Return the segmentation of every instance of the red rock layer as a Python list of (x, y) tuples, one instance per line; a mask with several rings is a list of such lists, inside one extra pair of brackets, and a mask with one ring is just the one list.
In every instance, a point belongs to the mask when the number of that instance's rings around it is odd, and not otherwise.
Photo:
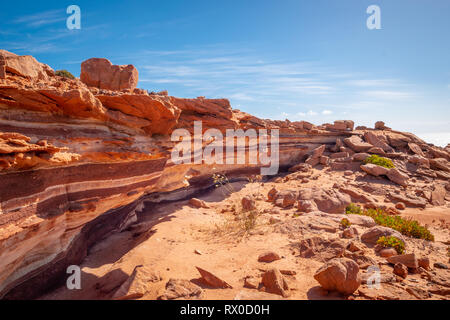
[[(81, 81), (54, 76), (50, 68), (32, 59), (4, 54), (8, 61), (5, 79), (0, 79), (0, 297), (13, 299), (34, 297), (62, 281), (67, 265), (80, 263), (91, 245), (109, 233), (122, 228), (133, 219), (136, 208), (145, 197), (189, 187), (206, 187), (212, 184), (211, 176), (218, 172), (233, 176), (253, 174), (259, 171), (260, 164), (187, 164), (175, 165), (170, 159), (170, 153), (174, 145), (169, 136), (178, 127), (192, 131), (194, 121), (202, 121), (204, 130), (215, 127), (223, 132), (227, 129), (280, 129), (280, 167), (288, 167), (303, 161), (317, 148), (355, 153), (352, 149), (378, 147), (395, 157), (402, 150), (410, 154), (423, 152), (424, 156), (431, 158), (430, 165), (439, 168), (440, 175), (445, 175), (448, 167), (449, 153), (445, 150), (428, 145), (411, 134), (382, 130), (353, 130), (353, 121), (338, 121), (332, 125), (315, 126), (305, 121), (296, 122), (264, 120), (231, 108), (227, 99), (183, 99), (161, 94), (150, 94), (131, 85), (121, 91), (106, 90), (107, 86), (90, 87)], [(329, 160), (332, 166), (343, 170), (352, 164), (348, 157)], [(314, 157), (309, 161), (318, 163), (324, 159)], [(113, 79), (99, 79), (106, 83), (117, 81)]]

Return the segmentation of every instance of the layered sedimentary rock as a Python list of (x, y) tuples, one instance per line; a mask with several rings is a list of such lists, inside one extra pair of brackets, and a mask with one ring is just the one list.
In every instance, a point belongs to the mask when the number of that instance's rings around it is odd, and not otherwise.
[(112, 64), (109, 60), (101, 58), (93, 58), (83, 62), (81, 66), (81, 71), (80, 78), (82, 82), (90, 86), (108, 90), (129, 90), (133, 91), (136, 87), (138, 82), (138, 70), (132, 65), (121, 66)]
[[(194, 133), (194, 121), (202, 121), (202, 133), (209, 129), (217, 129), (225, 135), (226, 129), (279, 129), (279, 168), (288, 168), (305, 160), (318, 148), (326, 152), (320, 157), (325, 157), (333, 150), (349, 154), (374, 146), (370, 140), (387, 152), (405, 150), (409, 152), (408, 143), (414, 143), (426, 157), (437, 158), (435, 168), (447, 168), (447, 151), (429, 145), (412, 135), (393, 131), (353, 130), (353, 121), (337, 121), (334, 125), (317, 127), (305, 121), (299, 122), (264, 120), (231, 108), (227, 99), (183, 99), (161, 94), (151, 94), (144, 90), (136, 89), (137, 75), (131, 67), (117, 68), (103, 61), (108, 71), (96, 73), (97, 64), (89, 60), (82, 67), (82, 81), (68, 79), (54, 75), (50, 68), (30, 58), (19, 59), (15, 55), (1, 51), (6, 62), (5, 79), (0, 79), (0, 297), (12, 299), (33, 297), (64, 281), (67, 266), (81, 262), (90, 246), (110, 233), (122, 229), (135, 218), (135, 212), (144, 200), (164, 193), (211, 186), (213, 173), (226, 173), (230, 178), (258, 173), (262, 163), (222, 163), (208, 164), (200, 162), (177, 164), (171, 158), (171, 152), (178, 141), (171, 141), (170, 136), (177, 128)], [(343, 169), (352, 164), (351, 156), (343, 158), (334, 157), (330, 164)], [(362, 140), (368, 131), (377, 135), (377, 140), (372, 137)], [(90, 64), (96, 77), (87, 75)], [(414, 170), (422, 170), (422, 166), (411, 164)], [(245, 154), (249, 156), (251, 147), (245, 146)], [(338, 141), (349, 141), (348, 148)], [(210, 141), (201, 141), (205, 147)]]

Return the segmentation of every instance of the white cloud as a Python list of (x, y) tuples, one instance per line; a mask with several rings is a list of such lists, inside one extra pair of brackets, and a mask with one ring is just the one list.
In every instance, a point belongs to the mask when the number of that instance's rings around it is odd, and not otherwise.
[(372, 98), (380, 100), (401, 100), (413, 98), (416, 95), (411, 92), (399, 91), (376, 90), (375, 90), (371, 90), (373, 91), (366, 91), (362, 92), (362, 95)]
[(67, 18), (67, 14), (62, 10), (52, 10), (48, 11), (42, 12), (35, 14), (23, 16), (18, 18), (13, 21), (13, 23), (18, 24), (24, 24), (30, 27), (38, 27), (51, 24), (58, 22), (65, 21)]
[(352, 86), (363, 87), (376, 87), (397, 86), (401, 84), (400, 80), (394, 79), (362, 79), (358, 80), (349, 80), (347, 83)]
[(333, 111), (329, 110), (323, 110), (322, 113), (324, 115), (329, 115), (333, 114)]

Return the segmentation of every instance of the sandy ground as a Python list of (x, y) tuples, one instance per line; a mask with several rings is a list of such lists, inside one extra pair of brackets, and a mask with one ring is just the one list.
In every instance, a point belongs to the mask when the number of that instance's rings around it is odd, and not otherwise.
[[(291, 288), (289, 299), (343, 299), (338, 295), (332, 294), (325, 296), (313, 276), (322, 263), (312, 259), (305, 259), (297, 256), (290, 245), (299, 240), (300, 235), (273, 232), (273, 219), (283, 221), (295, 218), (296, 208), (280, 209), (278, 214), (266, 213), (273, 209), (273, 204), (263, 201), (271, 187), (280, 184), (255, 182), (251, 183), (232, 183), (233, 192), (230, 196), (228, 189), (219, 188), (198, 198), (210, 205), (208, 209), (190, 207), (187, 201), (158, 205), (148, 204), (140, 215), (138, 223), (148, 231), (139, 234), (132, 230), (112, 235), (92, 248), (82, 265), (82, 289), (70, 291), (62, 287), (40, 298), (43, 299), (108, 299), (112, 295), (100, 293), (95, 287), (96, 283), (113, 269), (119, 267), (123, 272), (130, 274), (136, 265), (145, 265), (160, 273), (164, 281), (159, 282), (143, 299), (155, 299), (163, 293), (165, 284), (169, 278), (188, 279), (205, 289), (204, 299), (234, 299), (236, 295), (245, 293), (249, 299), (277, 299), (282, 297), (243, 288), (244, 278), (248, 276), (259, 276), (261, 271), (273, 267), (280, 269), (295, 271), (296, 276), (285, 276)], [(450, 223), (450, 209), (446, 207), (439, 207), (424, 210), (408, 209), (402, 212), (403, 216), (411, 217), (431, 226), (436, 233), (437, 240), (444, 243), (449, 241), (448, 229), (442, 229), (439, 224), (443, 218), (446, 223)], [(227, 211), (233, 204), (238, 205), (242, 197), (249, 194), (262, 198), (257, 202), (258, 212), (267, 212), (258, 218), (256, 226), (248, 232), (237, 226), (233, 214)], [(231, 285), (233, 289), (212, 289), (202, 283), (196, 265), (211, 272)], [(334, 173), (334, 179), (319, 178), (308, 183), (308, 185), (332, 186), (337, 180), (345, 183), (348, 179), (340, 173)], [(258, 255), (269, 250), (276, 251), (283, 259), (269, 263), (258, 262)], [(283, 183), (283, 188), (299, 187), (300, 183), (297, 179)]]

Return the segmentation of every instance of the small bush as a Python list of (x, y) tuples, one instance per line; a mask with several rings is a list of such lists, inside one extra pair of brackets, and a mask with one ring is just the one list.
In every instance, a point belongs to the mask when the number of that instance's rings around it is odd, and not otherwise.
[(59, 70), (55, 71), (55, 73), (58, 77), (59, 76), (71, 79), (75, 79), (75, 78), (69, 71), (65, 70)]
[(380, 225), (388, 227), (398, 231), (404, 235), (411, 237), (432, 241), (434, 241), (434, 237), (429, 230), (425, 227), (420, 225), (417, 221), (410, 219), (406, 219), (399, 216), (392, 216), (387, 214), (384, 210), (380, 209), (371, 209), (363, 210), (359, 207), (354, 204), (350, 204), (346, 209), (346, 214), (354, 214), (365, 215), (373, 218), (376, 223)]
[(347, 228), (351, 226), (351, 224), (349, 220), (345, 218), (343, 218), (340, 222), (341, 226), (344, 226), (342, 227)]
[(394, 164), (393, 164), (392, 160), (391, 160), (387, 158), (381, 157), (377, 155), (372, 155), (363, 160), (364, 164), (368, 164), (369, 163), (381, 166), (389, 169), (391, 168), (395, 168)]
[(363, 212), (360, 206), (355, 205), (357, 204), (351, 203), (346, 207), (346, 213), (349, 214), (362, 214)]
[(377, 240), (377, 244), (378, 244), (384, 247), (393, 248), (397, 251), (398, 254), (403, 254), (405, 247), (404, 242), (396, 237), (392, 236), (388, 237), (382, 236)]
[(256, 211), (252, 211), (247, 214), (244, 214), (242, 221), (242, 228), (247, 232), (255, 228), (257, 222), (257, 218), (258, 214)]

